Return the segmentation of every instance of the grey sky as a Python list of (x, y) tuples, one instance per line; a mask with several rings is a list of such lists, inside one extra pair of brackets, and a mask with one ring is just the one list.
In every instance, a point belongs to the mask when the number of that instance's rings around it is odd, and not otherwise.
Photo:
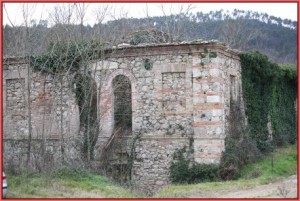
[[(222, 9), (231, 11), (235, 9), (244, 10), (249, 10), (266, 13), (283, 19), (287, 18), (292, 20), (297, 21), (297, 3), (192, 3), (192, 12), (195, 13), (199, 11), (206, 13), (210, 11), (220, 10)], [(110, 6), (110, 11), (105, 17), (105, 21), (115, 19), (113, 18), (128, 17), (147, 17), (147, 7), (148, 9), (148, 16), (159, 16), (163, 15), (161, 7), (161, 3), (97, 3), (88, 3), (87, 6), (87, 13), (84, 19), (84, 24), (88, 24), (93, 25), (96, 21), (95, 13), (98, 8), (102, 9), (106, 5)], [(24, 21), (22, 15), (22, 5), (19, 3), (4, 3), (5, 9), (3, 13), (3, 24), (9, 24), (20, 25)], [(53, 13), (54, 7), (59, 3), (39, 3), (35, 4), (28, 4), (30, 12), (30, 20), (34, 18), (37, 22), (41, 19), (50, 21), (50, 14)], [(179, 8), (182, 4), (185, 10), (189, 3), (163, 3), (165, 10), (164, 10), (166, 15), (170, 14), (170, 10), (174, 14), (179, 13)]]

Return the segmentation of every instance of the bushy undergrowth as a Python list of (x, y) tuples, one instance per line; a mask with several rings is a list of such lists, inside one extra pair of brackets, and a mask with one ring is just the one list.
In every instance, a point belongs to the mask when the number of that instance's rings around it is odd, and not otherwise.
[(53, 177), (54, 178), (66, 179), (71, 179), (77, 181), (81, 179), (90, 178), (94, 177), (93, 176), (89, 171), (82, 168), (80, 168), (64, 166), (50, 173), (49, 176)]
[(200, 192), (195, 195), (214, 195), (216, 191), (221, 192), (228, 192), (233, 190), (231, 189), (241, 189), (241, 187), (245, 187), (249, 188), (254, 187), (272, 182), (280, 178), (284, 177), (288, 177), (297, 173), (297, 146), (293, 145), (288, 146), (279, 148), (273, 151), (273, 156), (269, 155), (256, 162), (249, 164), (245, 165), (241, 170), (240, 176), (237, 180), (233, 180), (224, 182), (209, 182), (193, 184), (179, 184), (171, 185), (163, 189), (159, 193), (155, 195), (155, 197), (162, 198), (182, 198), (191, 197), (196, 192)]
[(172, 182), (177, 183), (186, 183), (190, 184), (193, 183), (197, 183), (207, 181), (214, 181), (218, 180), (218, 165), (214, 164), (201, 164), (195, 163), (191, 165), (189, 160), (181, 160), (176, 163), (172, 163), (170, 169), (170, 173)]
[(221, 159), (220, 164), (199, 164), (186, 159), (185, 148), (177, 151), (174, 155), (174, 159), (176, 159), (176, 162), (172, 163), (170, 167), (170, 172), (171, 180), (175, 183), (197, 183), (207, 181), (230, 180), (239, 178), (243, 167), (246, 164), (252, 163), (260, 159), (261, 159), (261, 154), (257, 146), (255, 141), (249, 137), (249, 129), (247, 129), (245, 122), (245, 117), (241, 110), (241, 106), (240, 102), (231, 100), (230, 103), (230, 114), (228, 118), (229, 125), (227, 129), (227, 136), (225, 140), (225, 151)]
[[(183, 148), (176, 151), (173, 156), (174, 162), (171, 163), (170, 170), (170, 178), (172, 182), (177, 183), (188, 183), (186, 184), (197, 183), (207, 181), (214, 181), (218, 180), (218, 165), (214, 164), (200, 164), (190, 160), (189, 158), (189, 154), (191, 154), (191, 147), (188, 149), (187, 147), (183, 147)], [(189, 145), (192, 146), (192, 144)]]
[(250, 136), (250, 129), (246, 126), (245, 117), (241, 109), (240, 98), (236, 101), (232, 100), (230, 102), (230, 113), (227, 119), (229, 123), (227, 130), (227, 135), (225, 139), (225, 151), (221, 159), (219, 170), (219, 175), (221, 179), (226, 180), (237, 179), (240, 175), (241, 168), (245, 165), (256, 161), (261, 158), (261, 154), (258, 148), (256, 143)]

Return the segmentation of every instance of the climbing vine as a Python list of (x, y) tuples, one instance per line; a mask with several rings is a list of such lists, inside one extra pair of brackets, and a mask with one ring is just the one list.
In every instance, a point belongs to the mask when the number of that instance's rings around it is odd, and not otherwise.
[(286, 144), (294, 144), (296, 141), (296, 95), (297, 97), (296, 90), (297, 92), (296, 83), (296, 68), (288, 65), (284, 65), (279, 68), (280, 79), (277, 80), (275, 84), (272, 85), (272, 96), (271, 107), (272, 109), (270, 113), (271, 120), (273, 132), (273, 136), (274, 144), (278, 146)]
[(133, 165), (135, 157), (135, 155), (136, 143), (140, 140), (142, 133), (140, 130), (133, 138), (132, 143), (130, 149), (130, 154), (128, 158), (128, 166), (129, 176), (129, 180), (131, 180)]
[(77, 73), (73, 80), (73, 84), (76, 86), (74, 90), (76, 96), (76, 100), (79, 107), (80, 115), (80, 127), (83, 134), (83, 145), (81, 149), (82, 150), (83, 158), (90, 160), (94, 160), (94, 148), (96, 144), (98, 137), (98, 130), (99, 128), (97, 116), (97, 87), (95, 82), (90, 74), (90, 73), (85, 74)]
[(42, 54), (38, 55), (32, 55), (30, 59), (30, 63), (34, 70), (52, 74), (64, 72), (71, 72), (78, 71), (82, 63), (91, 59), (95, 58), (100, 52), (96, 50), (103, 50), (103, 46), (99, 42), (93, 41), (86, 42), (79, 42), (81, 43), (75, 42), (51, 42), (48, 47), (46, 52)]
[[(250, 133), (250, 137), (255, 140), (259, 149), (263, 152), (268, 152), (274, 146), (290, 143), (295, 143), (296, 137), (296, 114), (295, 110), (296, 90), (296, 68), (289, 66), (280, 66), (268, 60), (267, 56), (263, 55), (258, 52), (252, 52), (240, 54), (242, 70), (242, 77), (243, 93), (246, 109), (246, 115), (248, 119)], [(270, 137), (270, 131), (267, 126), (271, 122), (272, 134)]]

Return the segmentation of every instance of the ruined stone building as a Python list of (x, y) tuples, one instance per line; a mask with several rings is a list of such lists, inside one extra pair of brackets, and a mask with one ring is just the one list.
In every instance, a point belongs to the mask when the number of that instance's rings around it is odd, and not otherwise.
[[(150, 194), (155, 192), (170, 183), (169, 174), (169, 168), (172, 161), (174, 152), (185, 147), (193, 150), (191, 157), (198, 163), (218, 163), (224, 150), (224, 140), (226, 136), (227, 118), (231, 99), (236, 99), (241, 92), (241, 69), (238, 53), (228, 48), (222, 43), (214, 41), (207, 42), (201, 41), (176, 44), (149, 44), (134, 46), (122, 46), (106, 50), (104, 58), (90, 61), (88, 69), (96, 85), (96, 92), (97, 102), (93, 105), (97, 112), (99, 123), (99, 131), (94, 149), (94, 160), (101, 163), (101, 155), (114, 140), (119, 140), (122, 146), (114, 146), (115, 154), (110, 157), (111, 165), (127, 165), (130, 158), (130, 180), (136, 188)], [(4, 60), (3, 75), (3, 108), (4, 166), (9, 167), (24, 162), (28, 144), (28, 103), (30, 98), (31, 105), (32, 141), (32, 158), (37, 160), (36, 165), (49, 164), (54, 167), (63, 158), (70, 163), (79, 164), (81, 160), (82, 133), (80, 131), (79, 109), (74, 91), (75, 85), (68, 81), (72, 79), (72, 75), (66, 75), (61, 79), (54, 76), (37, 72), (28, 71), (28, 63), (24, 59), (8, 58)], [(122, 80), (123, 86), (120, 90), (127, 99), (126, 111), (118, 117), (116, 104), (118, 97), (117, 92), (113, 90), (117, 80)], [(123, 116), (127, 119), (126, 123), (131, 130), (122, 135), (125, 130), (116, 130), (117, 123)], [(30, 86), (30, 94), (26, 89)], [(31, 80), (27, 79), (30, 72)]]

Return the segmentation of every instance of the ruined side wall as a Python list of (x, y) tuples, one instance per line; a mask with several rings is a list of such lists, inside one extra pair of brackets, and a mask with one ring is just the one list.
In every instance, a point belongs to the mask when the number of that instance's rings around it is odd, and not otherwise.
[[(61, 95), (61, 85), (59, 80), (50, 74), (46, 75), (36, 72), (31, 72), (30, 80), (28, 80), (28, 64), (21, 62), (7, 61), (4, 66), (3, 75), (3, 121), (4, 155), (4, 167), (11, 165), (20, 166), (24, 166), (26, 155), (28, 149), (29, 129), (28, 120), (29, 116), (28, 109), (28, 82), (30, 82), (30, 94), (31, 116), (32, 131), (31, 156), (32, 161), (31, 166), (38, 169), (43, 159), (48, 158), (47, 162), (58, 165), (61, 161), (61, 146), (64, 146), (64, 157), (67, 161), (71, 161), (79, 156), (77, 148), (78, 146), (75, 142), (78, 137), (79, 127), (79, 113), (69, 81), (70, 77), (64, 76), (62, 87), (62, 98)], [(61, 128), (61, 121), (63, 124)]]

